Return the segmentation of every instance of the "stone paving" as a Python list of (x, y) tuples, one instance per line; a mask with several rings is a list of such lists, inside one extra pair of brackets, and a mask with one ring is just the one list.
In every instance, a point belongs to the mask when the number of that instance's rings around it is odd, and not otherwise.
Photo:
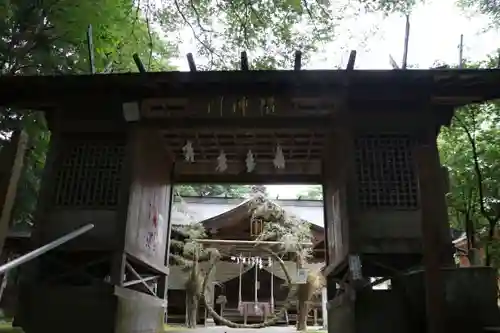
[[(212, 326), (208, 327), (200, 327), (193, 330), (189, 330), (189, 332), (202, 333), (249, 333), (296, 333), (297, 331), (294, 326), (277, 326), (269, 327), (258, 329), (242, 329), (231, 328), (224, 326)], [(322, 331), (322, 327), (308, 327), (308, 332)], [(178, 330), (180, 331), (169, 330), (169, 333), (173, 332), (176, 333), (186, 333), (186, 330)]]

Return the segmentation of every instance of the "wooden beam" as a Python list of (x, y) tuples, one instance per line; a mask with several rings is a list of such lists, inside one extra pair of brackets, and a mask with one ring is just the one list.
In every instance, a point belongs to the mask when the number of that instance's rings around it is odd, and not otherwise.
[[(263, 81), (268, 81), (274, 84), (281, 84), (291, 80), (299, 79), (306, 85), (312, 84), (319, 85), (338, 83), (345, 74), (343, 70), (310, 70), (306, 71), (280, 70), (265, 70), (252, 72), (232, 71), (201, 71), (194, 75), (189, 73), (176, 71), (164, 72), (148, 72), (148, 79), (154, 84), (169, 83), (173, 86), (185, 84), (201, 84), (214, 83), (221, 84), (225, 83), (232, 84), (239, 82), (243, 84), (259, 84)], [(363, 85), (367, 80), (371, 84), (377, 84), (383, 80), (383, 84), (391, 83), (397, 85), (402, 83), (426, 86), (432, 83), (436, 75), (449, 76), (451, 80), (443, 84), (443, 88), (460, 84), (467, 88), (474, 79), (481, 85), (495, 86), (498, 82), (500, 75), (500, 69), (466, 69), (460, 70), (456, 69), (442, 70), (431, 69), (427, 70), (402, 71), (398, 72), (390, 70), (356, 70), (356, 79)], [(0, 87), (11, 86), (17, 89), (24, 87), (37, 85), (38, 87), (53, 86), (70, 89), (96, 86), (96, 90), (115, 85), (121, 87), (133, 85), (149, 86), (144, 81), (142, 76), (135, 73), (117, 73), (105, 76), (79, 75), (37, 76), (8, 76), (0, 77)], [(436, 87), (441, 85), (437, 83), (432, 85)], [(351, 55), (356, 52), (352, 50)]]
[(18, 183), (23, 167), (24, 157), (28, 140), (27, 134), (23, 131), (15, 131), (12, 136), (11, 141), (0, 152), (0, 255), (3, 248), (8, 232), (10, 224), (12, 211), (16, 196)]
[[(480, 70), (448, 70), (376, 71), (354, 70), (348, 73), (344, 70), (330, 71), (229, 71), (215, 72), (201, 71), (196, 73), (188, 72), (175, 72), (132, 74), (89, 75), (71, 76), (0, 77), (0, 103), (5, 106), (22, 105), (26, 108), (38, 109), (42, 107), (59, 107), (66, 103), (72, 103), (89, 100), (99, 103), (106, 101), (115, 100), (120, 103), (150, 98), (174, 97), (179, 98), (216, 98), (222, 96), (275, 96), (292, 96), (298, 92), (302, 95), (313, 97), (338, 95), (344, 86), (345, 76), (350, 75), (350, 89), (357, 91), (352, 101), (363, 101), (385, 103), (389, 101), (399, 101), (410, 104), (423, 100), (432, 93), (436, 96), (478, 96), (483, 100), (500, 98), (500, 90), (496, 88), (500, 82), (500, 70), (491, 69), (487, 72)], [(457, 102), (456, 107), (467, 102)], [(444, 81), (436, 80), (440, 76)]]
[(464, 35), (462, 34), (460, 35), (459, 50), (459, 59), (458, 68), (461, 69), (462, 69), (464, 64), (463, 63), (463, 57), (464, 39)]
[(399, 69), (399, 66), (392, 56), (393, 55), (389, 55), (389, 61), (393, 69)]
[(146, 279), (142, 278), (141, 276), (134, 268), (130, 263), (126, 262), (125, 261), (125, 265), (129, 270), (139, 281), (146, 290), (150, 292), (152, 296), (156, 296), (156, 294), (152, 288), (146, 283)]
[(147, 282), (158, 279), (161, 277), (158, 275), (156, 276), (143, 277), (142, 279), (133, 280), (124, 282), (123, 285), (125, 287), (126, 287), (140, 283)]
[(196, 72), (197, 70), (193, 55), (192, 53), (188, 53), (186, 57), (187, 57), (187, 59), (190, 71), (192, 72)]
[(354, 68), (356, 58), (357, 54), (356, 50), (352, 50), (350, 53), (346, 70), (353, 70)]
[(133, 59), (140, 73), (146, 73), (146, 70), (138, 54), (136, 53), (133, 54)]
[[(225, 93), (228, 87), (238, 86), (241, 90), (263, 86), (262, 92), (277, 94), (281, 92), (290, 92), (297, 87), (298, 81), (301, 91), (306, 90), (313, 94), (317, 91), (326, 92), (330, 89), (342, 84), (346, 74), (344, 70), (310, 70), (306, 71), (223, 71), (219, 72), (201, 71), (195, 74), (183, 72), (151, 72), (147, 73), (148, 80), (144, 80), (144, 76), (136, 73), (116, 74), (97, 76), (84, 75), (74, 76), (38, 76), (0, 77), (0, 88), (9, 88), (9, 94), (20, 94), (24, 88), (29, 87), (26, 97), (32, 95), (36, 96), (49, 93), (55, 94), (62, 91), (68, 93), (76, 90), (83, 96), (82, 91), (90, 95), (105, 88), (112, 88), (110, 92), (129, 92), (136, 91), (135, 95), (144, 94), (143, 90), (151, 91), (151, 84), (172, 90), (163, 93), (167, 96), (177, 95), (189, 86), (189, 93), (185, 92), (184, 96), (192, 95), (191, 86), (198, 94), (207, 90), (211, 93), (220, 90), (219, 95)], [(480, 70), (451, 70), (377, 71), (359, 70), (352, 73), (353, 83), (370, 90), (382, 90), (379, 85), (383, 85), (386, 91), (403, 85), (412, 90), (430, 88), (453, 92), (456, 88), (460, 95), (466, 90), (471, 91), (492, 90), (497, 87), (500, 77), (500, 70), (494, 69), (487, 72)], [(434, 79), (439, 76), (449, 81), (441, 83)], [(350, 56), (352, 67), (355, 52)], [(4, 92), (1, 95), (2, 99), (8, 93)], [(471, 85), (476, 79), (478, 84)], [(385, 85), (389, 85), (391, 89), (387, 89)]]
[(95, 69), (94, 52), (93, 39), (92, 25), (89, 25), (87, 31), (87, 43), (89, 58), (89, 66), (90, 72), (91, 74), (95, 74), (96, 70)]
[(302, 52), (299, 50), (298, 49), (295, 53), (294, 66), (294, 70), (297, 71), (301, 70), (301, 68)]
[(275, 185), (280, 184), (321, 184), (322, 178), (320, 174), (313, 174), (309, 175), (299, 174), (286, 174), (282, 175), (278, 174), (254, 174), (250, 173), (240, 174), (203, 174), (176, 174), (175, 176), (174, 183), (190, 183), (197, 184), (195, 183), (205, 184), (208, 178), (211, 183), (224, 184), (271, 184)]
[(242, 53), (241, 51), (241, 70), (244, 71), (248, 71), (249, 69), (249, 64), (247, 54), (244, 50)]
[[(283, 245), (284, 243), (285, 242), (273, 241), (257, 241), (241, 240), (237, 240), (215, 239), (194, 239), (194, 241), (203, 244), (214, 244), (237, 245), (256, 245), (254, 246), (263, 245)], [(310, 242), (303, 242), (299, 244), (305, 246), (311, 246), (314, 244)]]
[(334, 276), (338, 275), (341, 272), (347, 267), (347, 257), (344, 257), (340, 258), (335, 258), (335, 260), (331, 263), (326, 266), (323, 271), (324, 276), (327, 277), (331, 275)]
[(406, 69), (407, 67), (408, 49), (409, 45), (410, 29), (410, 15), (406, 13), (405, 18), (406, 16), (405, 34), (404, 47), (402, 63), (402, 69)]
[(140, 123), (141, 127), (146, 127), (152, 129), (174, 129), (183, 128), (187, 129), (200, 128), (208, 128), (216, 130), (219, 129), (275, 129), (298, 128), (325, 129), (328, 127), (328, 123), (325, 124), (325, 117), (318, 117), (311, 116), (307, 117), (281, 118), (274, 117), (248, 118), (183, 118), (177, 117), (157, 119), (149, 119), (141, 118)]

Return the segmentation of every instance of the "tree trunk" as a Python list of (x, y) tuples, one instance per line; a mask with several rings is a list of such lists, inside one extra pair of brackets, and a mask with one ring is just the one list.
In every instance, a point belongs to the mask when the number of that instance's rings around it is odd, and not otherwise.
[(190, 328), (196, 328), (197, 324), (198, 310), (199, 301), (198, 303), (198, 296), (193, 294), (187, 290), (185, 291), (188, 293), (187, 298), (187, 327)]
[(486, 266), (491, 266), (491, 248), (494, 237), (495, 223), (493, 223), (490, 221), (489, 220), (489, 225), (487, 243), (485, 249), (486, 254), (485, 263)]
[[(307, 320), (309, 309), (309, 303), (308, 301), (303, 299), (302, 294), (307, 294), (307, 285), (300, 285), (299, 288), (298, 298), (297, 319), (297, 330), (300, 331), (306, 331), (307, 329)], [(304, 291), (300, 289), (305, 289), (305, 291)]]
[(467, 254), (469, 261), (469, 262), (471, 266), (478, 266), (482, 265), (481, 254), (479, 250), (475, 248), (470, 248)]
[[(309, 294), (307, 280), (306, 283), (298, 285), (297, 309), (297, 316), (296, 327), (298, 331), (306, 331), (307, 329), (308, 302)], [(305, 265), (304, 259), (299, 255), (297, 255), (297, 270), (302, 269)]]

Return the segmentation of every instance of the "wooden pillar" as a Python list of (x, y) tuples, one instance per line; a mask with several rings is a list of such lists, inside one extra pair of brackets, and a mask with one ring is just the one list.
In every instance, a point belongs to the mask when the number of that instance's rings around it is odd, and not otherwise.
[(125, 237), (127, 228), (127, 222), (130, 200), (130, 191), (134, 176), (134, 162), (136, 155), (135, 139), (134, 135), (137, 128), (137, 124), (128, 124), (127, 142), (125, 147), (124, 166), (122, 172), (122, 184), (120, 192), (120, 202), (117, 213), (116, 220), (119, 237), (117, 237), (117, 245), (114, 252), (111, 263), (110, 276), (110, 282), (114, 285), (122, 287), (125, 279), (127, 257), (125, 253), (125, 245), (126, 241)]
[[(93, 327), (97, 333), (115, 326), (114, 316), (106, 316), (116, 312), (115, 296), (109, 278), (122, 240), (125, 220), (120, 218), (122, 200), (127, 183), (123, 172), (126, 168), (127, 125), (121, 117), (121, 109), (113, 102), (99, 102), (91, 100), (63, 105), (51, 112), (49, 127), (51, 131), (50, 147), (41, 184), (32, 240), (33, 246), (40, 246), (89, 223), (95, 224), (91, 231), (44, 255), (31, 265), (21, 288), (16, 322), (28, 333), (51, 330), (57, 333), (70, 331), (69, 325), (83, 331)], [(48, 328), (49, 324), (63, 317), (56, 327)], [(123, 276), (117, 276), (116, 281), (123, 280)], [(104, 281), (96, 285), (95, 280)]]
[[(333, 210), (332, 203), (331, 199), (334, 193), (333, 188), (329, 183), (329, 179), (325, 179), (323, 182), (323, 193), (324, 215), (324, 235), (325, 251), (324, 249), (325, 257), (325, 271), (332, 271), (335, 267), (334, 256), (332, 256), (331, 250), (334, 239)], [(327, 300), (333, 299), (336, 293), (336, 284), (334, 280), (328, 278), (329, 273), (327, 272), (325, 275), (326, 280)], [(323, 166), (324, 169), (328, 168), (328, 164), (325, 162)]]
[(242, 299), (242, 277), (243, 263), (243, 259), (240, 253), (239, 260), (239, 273), (238, 292), (238, 310), (240, 310)]
[(171, 169), (170, 175), (170, 179), (172, 183), (168, 189), (169, 204), (168, 208), (167, 219), (167, 230), (165, 252), (165, 257), (164, 264), (167, 269), (167, 275), (160, 277), (158, 284), (158, 297), (165, 300), (166, 304), (164, 311), (164, 323), (167, 323), (168, 317), (168, 279), (170, 270), (169, 267), (170, 250), (171, 240), (172, 224), (171, 222), (172, 208), (174, 201), (174, 187), (173, 180), (174, 176), (175, 164), (172, 164)]
[[(13, 133), (10, 142), (0, 150), (0, 265), (8, 263), (11, 259), (12, 253), (10, 253), (4, 248), (5, 242), (8, 236), (12, 218), (12, 212), (16, 198), (18, 183), (21, 176), (28, 138), (26, 132), (17, 130)], [(1, 278), (0, 293), (0, 300), (2, 300), (3, 295), (8, 283), (10, 272), (5, 272)]]
[(125, 235), (124, 250), (128, 257), (133, 260), (136, 265), (142, 266), (151, 275), (159, 275), (156, 293), (157, 301), (163, 304), (162, 315), (162, 325), (165, 321), (167, 305), (168, 285), (168, 264), (171, 229), (171, 207), (173, 200), (173, 174), (174, 166), (173, 161), (168, 154), (160, 133), (141, 128), (140, 124), (130, 129), (130, 135), (132, 155), (132, 180), (130, 185), (129, 194)]
[(328, 319), (327, 310), (327, 290), (326, 288), (322, 288), (321, 292), (321, 296), (322, 314), (322, 323), (323, 329), (325, 329), (326, 330), (328, 326), (327, 321), (328, 323), (327, 317)]
[[(20, 298), (19, 323), (25, 332), (30, 333), (51, 329), (55, 333), (66, 332), (77, 326), (82, 331), (128, 333), (140, 326), (144, 330), (156, 331), (163, 327), (164, 296), (167, 289), (167, 269), (165, 262), (168, 233), (168, 213), (170, 209), (169, 195), (172, 184), (170, 169), (172, 161), (169, 157), (159, 132), (141, 129), (139, 125), (125, 122), (120, 104), (113, 100), (102, 104), (91, 101), (85, 105), (73, 105), (59, 109), (51, 123), (52, 138), (46, 173), (43, 178), (36, 220), (36, 244), (45, 243), (88, 223), (92, 223), (96, 226), (88, 233), (39, 259)], [(125, 264), (129, 264), (127, 273), (132, 273), (131, 267), (145, 275), (160, 277), (156, 294), (129, 289), (124, 282)], [(65, 268), (64, 279), (57, 276), (60, 272), (54, 268), (53, 260)], [(66, 318), (53, 328), (44, 327), (62, 317)], [(100, 269), (87, 269), (98, 262)], [(129, 280), (138, 279), (134, 274), (127, 274)], [(80, 274), (86, 270), (89, 274)]]
[(354, 144), (350, 129), (349, 119), (345, 114), (340, 113), (337, 120), (333, 122), (331, 132), (329, 136), (323, 164), (323, 184), (325, 219), (325, 237), (327, 264), (325, 270), (327, 278), (328, 299), (332, 300), (336, 292), (336, 285), (334, 281), (327, 276), (336, 273), (340, 267), (346, 264), (348, 254), (356, 251), (355, 241), (350, 232), (355, 222), (349, 214), (355, 204), (355, 197), (352, 195), (353, 191), (354, 159), (353, 155), (354, 151)]
[(274, 273), (273, 268), (274, 270), (274, 264), (271, 258), (271, 272), (270, 291), (270, 303), (271, 313), (274, 313)]
[(448, 226), (443, 177), (440, 167), (439, 157), (434, 136), (430, 134), (425, 137), (424, 143), (415, 149), (415, 158), (418, 169), (420, 194), (420, 200), (422, 215), (421, 223), (423, 242), (423, 254), (425, 270), (424, 276), (426, 288), (426, 308), (428, 329), (428, 333), (440, 333), (446, 331), (444, 322), (446, 315), (444, 289), (444, 281), (441, 267), (452, 264), (450, 236), (445, 234)]
[(185, 292), (185, 325), (187, 328), (188, 324), (188, 295), (186, 290)]
[(0, 152), (0, 255), (3, 248), (9, 229), (11, 219), (11, 215), (17, 191), (18, 182), (22, 171), (25, 152), (28, 140), (27, 134), (23, 131), (15, 131), (12, 136), (10, 141)]
[(254, 273), (254, 302), (257, 303), (258, 301), (258, 288), (259, 284), (258, 279), (258, 269), (257, 264), (254, 264), (254, 268), (253, 266), (255, 272)]

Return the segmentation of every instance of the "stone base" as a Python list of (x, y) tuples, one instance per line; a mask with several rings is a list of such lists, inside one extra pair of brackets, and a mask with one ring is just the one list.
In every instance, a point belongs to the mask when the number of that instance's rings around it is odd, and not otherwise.
[[(375, 332), (396, 333), (425, 332), (427, 328), (425, 305), (425, 294), (423, 272), (416, 272), (394, 281), (390, 290), (363, 290), (355, 295), (339, 297), (329, 303), (328, 310), (328, 333), (371, 333)], [(473, 268), (444, 269), (446, 301), (445, 318), (446, 332), (482, 332), (484, 327), (495, 327), (500, 326), (500, 312), (497, 305), (497, 277), (494, 269), (483, 267), (471, 267)]]
[(160, 332), (163, 327), (163, 300), (132, 290), (106, 285), (87, 287), (54, 287), (44, 286), (24, 288), (21, 295), (19, 310), (13, 325), (22, 327), (24, 333), (43, 333), (47, 332), (56, 333), (121, 333)]
[(207, 317), (205, 322), (205, 326), (209, 327), (216, 326), (214, 319), (211, 317)]
[[(472, 332), (481, 331), (483, 327), (500, 326), (500, 312), (497, 303), (497, 277), (496, 270), (490, 267), (479, 267), (452, 268), (442, 269), (445, 285), (445, 301), (446, 306), (444, 316), (447, 331), (454, 332)], [(425, 295), (424, 272), (420, 271), (413, 274), (406, 275), (401, 281), (401, 285), (393, 285), (398, 289), (404, 288), (408, 291), (407, 302), (411, 303), (414, 309), (413, 312), (417, 312), (423, 318), (421, 322), (422, 327), (426, 327), (425, 314)]]

